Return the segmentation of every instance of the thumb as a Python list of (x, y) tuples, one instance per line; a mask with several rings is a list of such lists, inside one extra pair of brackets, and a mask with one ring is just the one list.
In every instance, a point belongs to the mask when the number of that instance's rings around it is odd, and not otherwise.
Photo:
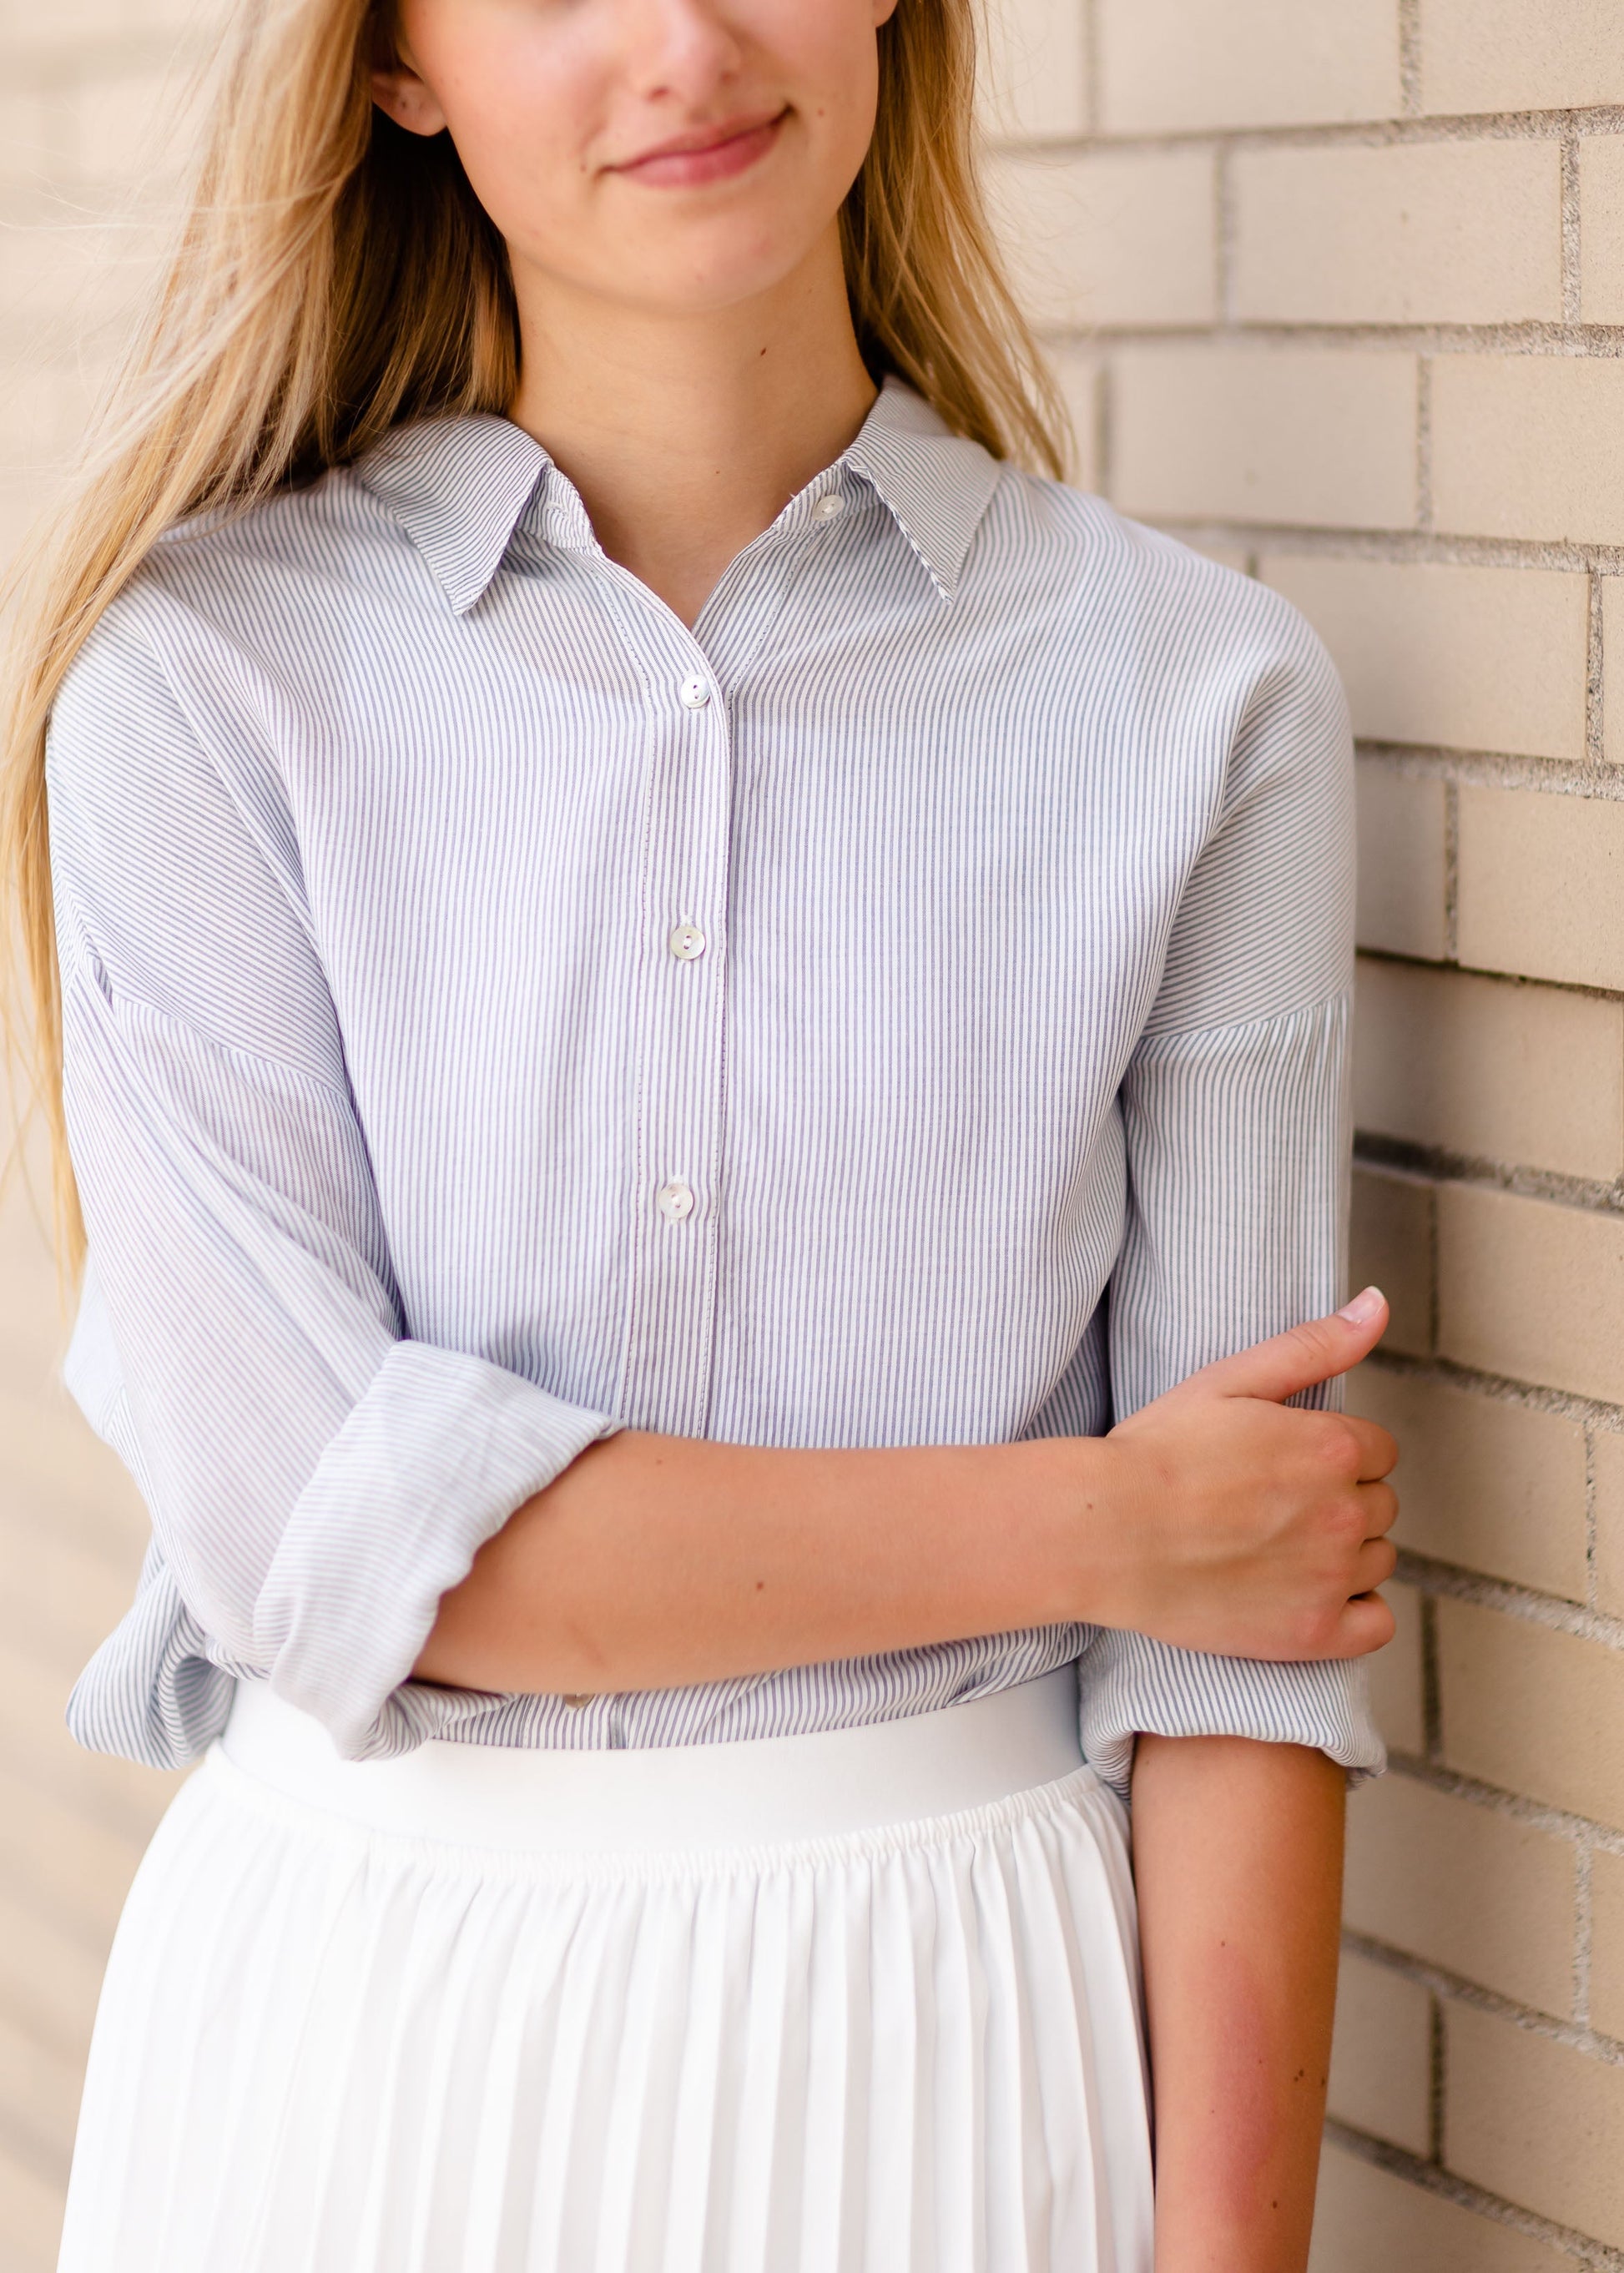
[(1378, 1342), (1388, 1322), (1388, 1307), (1384, 1294), (1369, 1287), (1337, 1312), (1303, 1324), (1209, 1366), (1193, 1377), (1207, 1393), (1276, 1401), (1345, 1373), (1365, 1358)]

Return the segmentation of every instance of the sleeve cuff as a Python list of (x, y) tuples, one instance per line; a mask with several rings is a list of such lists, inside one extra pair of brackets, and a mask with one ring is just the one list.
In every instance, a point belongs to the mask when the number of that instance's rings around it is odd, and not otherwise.
[(407, 1683), (447, 1590), (465, 1577), (477, 1549), (525, 1500), (551, 1482), (581, 1452), (620, 1427), (609, 1415), (572, 1405), (486, 1361), (410, 1341), (396, 1344), (324, 1453), (297, 1501), (258, 1597), (254, 1621), (255, 1653), (276, 1693), (324, 1723), (342, 1757), (366, 1759), (407, 1750), (490, 1702), (485, 1695)]
[(1140, 1732), (1169, 1736), (1226, 1735), (1318, 1748), (1349, 1770), (1355, 1782), (1382, 1772), (1386, 1751), (1372, 1716), (1364, 1662), (1269, 1662), (1186, 1651), (1134, 1632), (1101, 1628), (1086, 1650), (1079, 1664), (1081, 1743), (1086, 1760), (1123, 1798), (1128, 1797), (1135, 1738)]

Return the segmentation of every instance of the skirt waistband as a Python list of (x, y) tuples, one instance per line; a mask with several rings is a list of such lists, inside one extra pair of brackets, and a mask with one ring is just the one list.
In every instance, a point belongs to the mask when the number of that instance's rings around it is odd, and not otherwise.
[(938, 1711), (861, 1728), (781, 1737), (648, 1750), (560, 1751), (430, 1740), (409, 1754), (363, 1763), (341, 1759), (323, 1726), (258, 1683), (239, 1681), (220, 1749), (239, 1771), (289, 1797), (378, 1832), (538, 1854), (643, 1853), (829, 1838), (978, 1809), (1072, 1774), (1081, 1767), (1076, 1665), (1066, 1665), (1028, 1683)]

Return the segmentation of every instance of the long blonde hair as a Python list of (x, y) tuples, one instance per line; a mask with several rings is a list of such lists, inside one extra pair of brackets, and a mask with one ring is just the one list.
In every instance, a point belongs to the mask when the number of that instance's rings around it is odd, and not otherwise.
[[(188, 516), (240, 508), (360, 455), (398, 424), (426, 415), (506, 411), (518, 384), (519, 331), (504, 244), (476, 199), (448, 136), (410, 137), (372, 109), (369, 72), (389, 29), (390, 0), (241, 0), (184, 218), (154, 300), (108, 400), (71, 493), (21, 572), (0, 761), (0, 874), (9, 881), (13, 921), (0, 927), (8, 955), (7, 1030), (50, 1129), (60, 1246), (71, 1266), (84, 1245), (62, 1114), (61, 994), (53, 929), (44, 767), (47, 721), (64, 678), (98, 620), (165, 531)], [(840, 214), (849, 299), (862, 354), (875, 377), (895, 371), (932, 402), (951, 428), (992, 451), (1057, 475), (1063, 469), (1064, 416), (995, 254), (976, 181), (974, 120), (975, 0), (902, 0), (882, 31), (877, 124), (865, 162)]]

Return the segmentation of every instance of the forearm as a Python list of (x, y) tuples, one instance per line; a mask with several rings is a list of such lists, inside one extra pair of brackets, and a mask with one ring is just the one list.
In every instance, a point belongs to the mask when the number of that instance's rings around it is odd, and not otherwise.
[(1335, 2000), (1342, 1851), (1343, 1773), (1316, 1751), (1229, 1738), (1139, 1738), (1134, 1773), (1132, 1829), (1156, 2117), (1156, 2273), (1303, 2273), (1309, 2245)]
[(466, 1580), (447, 1594), (415, 1671), (431, 1681), (502, 1691), (604, 1693), (690, 1684), (1104, 1614), (1110, 1609), (1109, 1540), (1124, 1527), (1101, 1506), (1119, 1459), (1102, 1439), (873, 1451), (792, 1451), (729, 1445), (627, 1431), (587, 1452), (482, 1548)]
[(427, 1681), (496, 1691), (600, 1693), (680, 1685), (1073, 1621), (1135, 1630), (1177, 1646), (1244, 1657), (1327, 1658), (1360, 1654), (1389, 1639), (1391, 1618), (1371, 1590), (1391, 1574), (1393, 1494), (1381, 1483), (1396, 1451), (1372, 1424), (1282, 1409), (1277, 1401), (1359, 1361), (1379, 1336), (1387, 1312), (1380, 1296), (1209, 1367), (1101, 1437), (1071, 1437), (980, 1445), (838, 1450), (768, 1449), (624, 1431), (580, 1454), (481, 1547), (466, 1578), (447, 1591), (413, 1669)]

